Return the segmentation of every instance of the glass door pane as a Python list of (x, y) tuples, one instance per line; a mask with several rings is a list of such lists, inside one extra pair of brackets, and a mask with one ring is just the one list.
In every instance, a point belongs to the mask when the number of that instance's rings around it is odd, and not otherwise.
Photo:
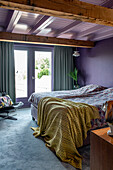
[(35, 78), (34, 76), (35, 82), (35, 92), (47, 92), (51, 91), (52, 87), (51, 89), (51, 64), (52, 56), (52, 52), (40, 51), (35, 51)]
[(27, 57), (28, 53), (27, 55), (27, 50), (14, 50), (15, 62), (15, 79), (16, 83), (15, 81), (16, 87), (16, 98), (23, 98), (27, 97), (27, 87), (28, 89), (27, 84)]

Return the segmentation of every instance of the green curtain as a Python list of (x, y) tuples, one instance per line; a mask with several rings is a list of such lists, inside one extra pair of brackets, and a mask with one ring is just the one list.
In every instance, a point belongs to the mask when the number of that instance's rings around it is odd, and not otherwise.
[(69, 74), (72, 70), (73, 72), (73, 54), (72, 56), (73, 52), (73, 48), (71, 47), (65, 47), (55, 46), (54, 49), (54, 88), (52, 89), (57, 90), (68, 90), (73, 89), (73, 79), (68, 76), (68, 72)]
[(13, 45), (14, 47), (13, 43), (9, 42), (0, 42), (0, 91), (2, 92), (6, 92), (7, 95), (8, 93), (14, 102), (15, 102), (15, 72), (14, 57), (14, 50)]

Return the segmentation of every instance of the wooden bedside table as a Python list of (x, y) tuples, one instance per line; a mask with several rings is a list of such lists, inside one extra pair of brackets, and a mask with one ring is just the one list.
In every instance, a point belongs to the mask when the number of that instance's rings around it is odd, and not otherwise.
[(91, 146), (90, 151), (90, 170), (113, 170), (113, 137), (108, 136), (107, 133), (107, 131), (111, 128), (107, 127), (109, 128), (104, 128), (96, 130), (94, 130), (91, 132), (90, 141)]

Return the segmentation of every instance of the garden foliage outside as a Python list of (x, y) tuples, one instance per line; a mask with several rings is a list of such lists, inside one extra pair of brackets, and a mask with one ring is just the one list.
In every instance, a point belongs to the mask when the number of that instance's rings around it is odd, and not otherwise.
[(50, 75), (50, 71), (49, 70), (50, 66), (49, 59), (48, 58), (44, 59), (44, 58), (39, 61), (39, 63), (36, 59), (35, 65), (35, 69), (37, 69), (37, 76), (36, 74), (37, 78), (41, 79), (40, 78), (44, 75)]

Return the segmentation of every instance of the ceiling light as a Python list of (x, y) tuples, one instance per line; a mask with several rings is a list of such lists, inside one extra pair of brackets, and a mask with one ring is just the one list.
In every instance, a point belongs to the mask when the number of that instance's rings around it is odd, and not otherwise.
[(40, 34), (47, 34), (51, 32), (53, 30), (50, 28), (44, 28), (46, 29), (42, 29), (40, 32)]
[(77, 47), (75, 52), (74, 50), (73, 56), (75, 57), (79, 57), (80, 55), (79, 51), (77, 51)]
[(28, 27), (28, 25), (24, 24), (17, 24), (15, 27), (18, 29), (26, 30)]

